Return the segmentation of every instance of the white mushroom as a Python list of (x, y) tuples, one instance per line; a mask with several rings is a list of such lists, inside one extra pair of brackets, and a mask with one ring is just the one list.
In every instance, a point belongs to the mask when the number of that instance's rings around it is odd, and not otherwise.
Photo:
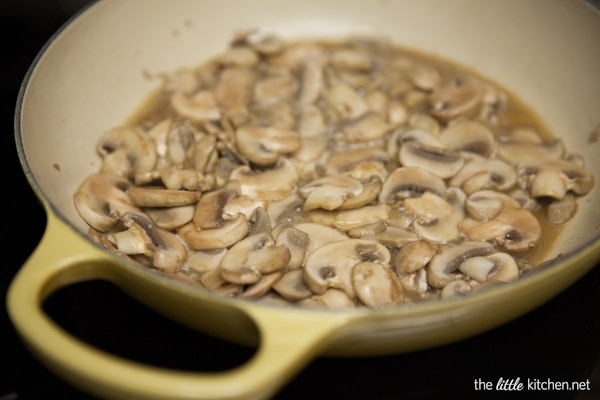
[(108, 232), (118, 221), (120, 216), (126, 212), (138, 212), (139, 208), (132, 202), (128, 194), (128, 190), (131, 186), (129, 181), (125, 178), (115, 174), (99, 172), (89, 175), (76, 190), (73, 198), (75, 207), (82, 219), (90, 226), (96, 230), (102, 232)]
[(442, 288), (452, 281), (462, 278), (459, 269), (462, 263), (469, 258), (479, 256), (486, 256), (496, 251), (491, 243), (479, 241), (467, 241), (454, 246), (449, 246), (433, 257), (427, 267), (427, 280), (430, 285), (435, 288)]
[(277, 246), (271, 235), (264, 233), (259, 233), (251, 235), (233, 245), (227, 252), (220, 262), (219, 269), (223, 278), (229, 282), (244, 285), (257, 283), (261, 279), (263, 275), (283, 270), (287, 265), (290, 259), (290, 252), (285, 246)]
[(431, 146), (417, 142), (406, 142), (401, 147), (398, 155), (401, 165), (405, 167), (418, 167), (428, 171), (443, 179), (453, 177), (463, 166), (464, 160), (458, 152), (445, 148)]
[(428, 171), (417, 167), (401, 167), (396, 169), (391, 173), (383, 184), (379, 197), (379, 201), (383, 203), (392, 203), (400, 199), (416, 197), (420, 196), (424, 193), (429, 191), (438, 195), (443, 194), (446, 190), (446, 184), (443, 179)]
[(241, 166), (232, 171), (230, 175), (230, 180), (232, 184), (237, 184), (242, 195), (248, 196), (252, 198), (260, 199), (268, 201), (279, 200), (289, 196), (296, 188), (299, 178), (295, 168), (289, 159), (285, 158), (281, 158), (273, 167), (263, 170), (253, 170), (247, 166)]
[(437, 252), (435, 248), (426, 240), (417, 240), (407, 244), (399, 249), (394, 255), (392, 259), (391, 264), (395, 272), (401, 275), (405, 275), (413, 273), (426, 266)]
[(273, 286), (273, 290), (286, 299), (295, 302), (310, 298), (314, 293), (304, 284), (303, 272), (300, 268), (294, 270), (290, 270), (284, 273), (280, 279)]
[(347, 239), (326, 244), (307, 255), (303, 271), (306, 284), (315, 294), (323, 294), (329, 288), (334, 288), (345, 291), (352, 300), (356, 296), (352, 283), (351, 271), (354, 266), (360, 262), (364, 261), (388, 264), (391, 257), (389, 251), (382, 245), (375, 241), (356, 239)]
[(242, 154), (253, 163), (260, 166), (269, 166), (275, 164), (281, 156), (296, 152), (300, 147), (300, 136), (298, 132), (285, 129), (280, 129), (273, 127), (266, 127), (249, 125), (245, 125), (237, 129), (235, 133), (237, 146)]
[(351, 277), (354, 290), (358, 299), (364, 304), (372, 308), (398, 304), (402, 303), (404, 299), (403, 287), (398, 277), (389, 265), (373, 262), (360, 262), (352, 268)]

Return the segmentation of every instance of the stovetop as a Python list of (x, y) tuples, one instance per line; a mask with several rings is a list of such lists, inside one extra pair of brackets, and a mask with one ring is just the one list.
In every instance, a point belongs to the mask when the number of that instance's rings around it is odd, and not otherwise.
[[(277, 399), (311, 398), (316, 399), (437, 399), (452, 393), (454, 398), (515, 398), (517, 394), (530, 398), (590, 400), (600, 398), (600, 268), (596, 267), (582, 279), (557, 297), (535, 310), (503, 326), (472, 338), (438, 348), (406, 354), (361, 358), (317, 358), (276, 395)], [(115, 287), (102, 281), (92, 281), (67, 287), (52, 295), (44, 305), (46, 313), (69, 332), (102, 349), (134, 360), (165, 367), (195, 371), (225, 370), (241, 364), (251, 357), (254, 350), (217, 339), (183, 327), (142, 306)], [(86, 4), (85, 0), (27, 1), (23, 2), (4, 2), (0, 7), (3, 53), (2, 127), (5, 148), (3, 161), (10, 176), (3, 189), (11, 194), (3, 199), (3, 209), (19, 221), (19, 227), (11, 227), (8, 218), (3, 218), (9, 241), (4, 247), (5, 261), (0, 269), (0, 294), (4, 302), (9, 282), (40, 240), (45, 224), (45, 215), (21, 171), (14, 145), (12, 120), (18, 88), (29, 65), (46, 40), (76, 11)], [(61, 380), (34, 358), (23, 345), (7, 317), (4, 305), (0, 321), (0, 361), (4, 366), (0, 379), (0, 400), (67, 399), (90, 399), (94, 398)], [(517, 381), (589, 381), (590, 391), (577, 392), (532, 390), (518, 392), (497, 390), (499, 381)], [(493, 383), (494, 391), (475, 390), (475, 381)]]

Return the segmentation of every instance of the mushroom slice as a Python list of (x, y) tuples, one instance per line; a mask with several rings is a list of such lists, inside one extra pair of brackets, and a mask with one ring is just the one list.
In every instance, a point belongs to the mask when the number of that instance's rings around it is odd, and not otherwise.
[(344, 291), (336, 289), (328, 289), (323, 293), (314, 295), (306, 299), (300, 301), (298, 304), (304, 307), (319, 308), (336, 309), (351, 308), (355, 307), (354, 299), (352, 298)]
[(240, 213), (244, 214), (249, 221), (258, 208), (264, 210), (266, 202), (258, 199), (251, 198), (247, 196), (238, 196), (232, 198), (223, 205), (222, 212), (223, 218), (227, 219)]
[(244, 285), (257, 283), (261, 279), (263, 275), (283, 270), (287, 265), (291, 256), (289, 250), (284, 246), (277, 246), (271, 235), (264, 233), (258, 233), (249, 236), (233, 245), (227, 252), (221, 261), (219, 268), (223, 278), (229, 282)]
[(390, 207), (385, 204), (377, 204), (362, 207), (357, 209), (328, 211), (319, 209), (309, 211), (308, 216), (311, 221), (339, 229), (345, 232), (363, 225), (368, 221), (372, 222), (383, 221), (387, 221), (389, 215)]
[(244, 214), (239, 214), (234, 217), (225, 221), (220, 227), (203, 229), (192, 222), (184, 225), (178, 229), (178, 233), (187, 244), (191, 248), (195, 250), (214, 250), (228, 247), (236, 243), (247, 235), (248, 231), (248, 223)]
[(477, 256), (486, 256), (496, 251), (491, 243), (480, 241), (467, 241), (453, 246), (449, 246), (440, 253), (436, 254), (431, 260), (427, 267), (427, 280), (429, 285), (435, 288), (442, 288), (454, 280), (462, 278), (459, 269), (463, 262), (469, 258)]
[[(415, 218), (412, 225), (413, 228), (421, 237), (436, 243), (443, 243), (451, 241), (457, 238), (459, 234), (458, 224), (464, 218), (463, 201), (458, 201), (454, 204), (450, 204), (447, 200), (437, 195), (430, 192), (426, 192), (420, 197), (407, 199), (403, 201), (404, 206)], [(464, 193), (460, 192), (461, 197), (464, 197)], [(460, 190), (456, 188), (452, 189), (456, 191)]]
[(550, 222), (555, 225), (563, 224), (570, 220), (575, 214), (578, 208), (577, 203), (576, 196), (572, 193), (567, 193), (562, 199), (558, 200), (554, 200), (549, 204), (547, 206), (545, 212), (545, 218)]
[(304, 284), (303, 272), (300, 268), (294, 270), (290, 270), (284, 273), (281, 277), (281, 279), (273, 285), (273, 290), (286, 299), (295, 302), (306, 299), (313, 295), (313, 292)]
[(430, 97), (431, 113), (434, 117), (442, 122), (447, 122), (458, 117), (471, 117), (477, 115), (481, 108), (485, 93), (483, 84), (479, 80), (469, 77), (466, 78), (458, 77), (442, 85), (433, 92)]
[(217, 85), (215, 89), (215, 98), (218, 105), (227, 108), (233, 108), (241, 106), (247, 106), (250, 102), (252, 97), (254, 85), (256, 80), (256, 72), (253, 68), (237, 66), (231, 66), (226, 68), (219, 74)]
[(247, 166), (241, 166), (233, 170), (230, 175), (231, 182), (239, 185), (241, 194), (254, 198), (266, 201), (280, 200), (290, 195), (296, 188), (299, 178), (296, 169), (290, 160), (286, 158), (281, 158), (274, 166), (263, 170), (253, 170)]
[(298, 214), (298, 212), (301, 208), (304, 201), (297, 193), (292, 193), (286, 197), (279, 200), (270, 201), (266, 205), (266, 210), (271, 220), (271, 225), (274, 227), (285, 222), (292, 222)]
[(413, 273), (426, 266), (437, 252), (435, 248), (426, 240), (417, 240), (408, 243), (399, 249), (393, 256), (391, 264), (395, 272), (401, 275), (405, 275)]
[(189, 96), (181, 92), (174, 93), (171, 97), (171, 105), (177, 114), (185, 118), (188, 118), (193, 121), (200, 122), (208, 120), (219, 120), (221, 116), (213, 91), (203, 90)]
[(195, 205), (186, 205), (184, 206), (157, 208), (148, 208), (144, 210), (145, 212), (156, 226), (162, 229), (169, 230), (174, 230), (184, 225), (192, 220), (195, 210)]
[(390, 204), (402, 199), (417, 197), (428, 191), (440, 195), (446, 191), (446, 184), (442, 178), (426, 170), (416, 167), (400, 167), (391, 172), (383, 184), (379, 196), (379, 202)]
[[(105, 132), (100, 138), (97, 143), (97, 149), (104, 161), (103, 171), (108, 164), (111, 157), (123, 158), (128, 162), (126, 169), (117, 171), (111, 170), (105, 172), (111, 172), (126, 176), (132, 175), (136, 183), (146, 182), (147, 176), (155, 167), (157, 160), (157, 155), (153, 140), (139, 129), (131, 127), (116, 127)], [(119, 154), (125, 155), (124, 158)]]
[(360, 262), (364, 261), (388, 264), (391, 258), (390, 254), (386, 247), (375, 241), (359, 239), (348, 239), (329, 243), (308, 254), (303, 268), (306, 285), (316, 294), (323, 294), (329, 288), (335, 288), (345, 291), (352, 300), (356, 296), (353, 287), (351, 273), (353, 267)]
[(287, 267), (291, 269), (296, 269), (301, 267), (305, 258), (306, 250), (311, 239), (308, 234), (290, 224), (284, 226), (280, 225), (280, 229), (274, 229), (272, 233), (275, 239), (277, 246), (284, 246), (288, 248), (291, 256)]
[(349, 122), (343, 127), (344, 139), (350, 142), (366, 142), (383, 138), (386, 134), (390, 131), (391, 127), (380, 114), (373, 112), (367, 112), (356, 119)]
[(365, 162), (374, 161), (386, 162), (389, 161), (390, 157), (386, 151), (374, 146), (369, 146), (367, 147), (354, 148), (333, 154), (328, 158), (325, 164), (325, 175), (334, 176), (347, 173), (353, 170), (358, 166)]
[(272, 289), (274, 284), (280, 280), (283, 274), (283, 270), (279, 270), (274, 272), (262, 275), (259, 281), (255, 283), (250, 285), (246, 285), (243, 290), (239, 295), (240, 298), (252, 299), (255, 300), (260, 298)]
[(229, 202), (236, 198), (236, 192), (228, 189), (221, 189), (203, 195), (196, 205), (193, 219), (193, 223), (198, 227), (204, 229), (219, 228), (226, 222), (226, 218), (224, 218), (224, 208)]
[[(339, 208), (341, 210), (356, 209), (371, 203), (376, 200), (381, 190), (382, 184), (382, 180), (378, 175), (373, 175), (365, 180), (361, 181), (362, 188), (361, 192), (357, 195), (348, 197), (342, 204)], [(352, 171), (356, 172), (356, 169)]]
[(126, 254), (141, 254), (152, 259), (152, 266), (163, 271), (172, 273), (177, 271), (183, 264), (187, 256), (187, 252), (185, 246), (177, 236), (168, 232), (158, 228), (140, 214), (129, 212), (123, 215), (122, 220), (123, 224), (128, 228), (126, 231), (116, 232), (113, 236), (118, 249)]
[(561, 159), (565, 154), (565, 149), (564, 144), (561, 139), (556, 139), (539, 143), (537, 142), (510, 140), (501, 140), (498, 141), (498, 156), (502, 159), (514, 165), (523, 162), (538, 162)]
[(244, 285), (236, 284), (227, 281), (222, 277), (220, 272), (218, 268), (207, 271), (201, 275), (200, 280), (203, 286), (211, 292), (220, 294), (225, 296), (232, 297), (238, 296), (242, 291)]
[(372, 262), (360, 262), (352, 268), (351, 276), (353, 287), (357, 298), (364, 304), (372, 308), (403, 303), (404, 298), (403, 287), (398, 277), (388, 265)]
[(362, 96), (349, 85), (343, 84), (334, 84), (324, 93), (324, 97), (328, 103), (340, 116), (342, 120), (352, 120), (359, 117), (369, 110), (368, 105)]
[(344, 203), (347, 198), (355, 196), (361, 193), (363, 189), (362, 184), (356, 179), (346, 176), (327, 176), (311, 182), (299, 188), (298, 192), (305, 200), (303, 207), (304, 210), (310, 210), (320, 208), (327, 210), (333, 210), (338, 208)]
[(468, 295), (473, 289), (471, 285), (466, 281), (462, 279), (458, 279), (449, 283), (441, 290), (440, 295), (441, 299), (446, 299), (454, 297), (462, 297)]
[(317, 223), (309, 222), (295, 223), (293, 226), (300, 231), (306, 233), (309, 239), (305, 252), (307, 255), (326, 244), (337, 241), (349, 239), (349, 236), (337, 229)]
[(465, 201), (465, 209), (470, 217), (483, 222), (488, 221), (500, 214), (503, 210), (519, 208), (522, 207), (517, 200), (504, 193), (491, 190), (482, 190), (469, 195)]
[(298, 132), (287, 129), (282, 129), (274, 127), (266, 127), (250, 125), (244, 125), (235, 131), (236, 143), (240, 152), (249, 160), (253, 163), (260, 166), (269, 166), (275, 164), (281, 156), (296, 152), (300, 147), (300, 136)]
[(461, 120), (451, 124), (442, 131), (439, 136), (439, 140), (449, 149), (477, 154), (483, 157), (489, 157), (495, 151), (496, 141), (493, 132), (487, 126), (480, 122), (472, 120)]
[(479, 190), (490, 189), (501, 191), (505, 191), (514, 186), (517, 182), (517, 173), (514, 167), (503, 160), (492, 158), (487, 158), (474, 153), (462, 153), (465, 160), (464, 165), (450, 181), (448, 185), (461, 187), (469, 194)]
[(541, 227), (536, 217), (528, 210), (521, 208), (505, 209), (494, 218), (485, 222), (480, 222), (470, 218), (464, 219), (460, 224), (460, 229), (470, 240), (477, 241), (487, 241), (492, 242), (504, 249), (511, 254), (520, 254), (527, 253), (537, 246), (541, 236)]
[(561, 199), (570, 191), (582, 196), (590, 192), (594, 185), (594, 177), (590, 170), (578, 163), (565, 160), (531, 160), (520, 163), (517, 167), (519, 186), (525, 190), (529, 190), (531, 196), (535, 198), (542, 197), (548, 197), (556, 199)]
[(223, 248), (224, 249), (201, 251), (192, 251), (188, 256), (186, 263), (187, 266), (191, 272), (202, 274), (210, 270), (216, 269), (219, 265), (227, 250)]
[(135, 206), (128, 194), (130, 183), (126, 178), (115, 174), (103, 172), (98, 172), (88, 176), (76, 190), (74, 194), (74, 204), (77, 211), (83, 220), (90, 226), (96, 230), (102, 232), (108, 232), (118, 221), (120, 216), (126, 212), (139, 212), (139, 208)]
[(200, 198), (200, 193), (196, 191), (170, 189), (166, 189), (161, 187), (147, 186), (142, 187), (136, 186), (131, 186), (128, 191), (131, 199), (138, 207), (174, 207), (190, 205), (197, 203)]
[(432, 173), (444, 179), (452, 177), (462, 168), (464, 161), (462, 157), (458, 152), (444, 148), (435, 147), (416, 142), (406, 142), (401, 147), (398, 155), (400, 163), (405, 167), (419, 167)]

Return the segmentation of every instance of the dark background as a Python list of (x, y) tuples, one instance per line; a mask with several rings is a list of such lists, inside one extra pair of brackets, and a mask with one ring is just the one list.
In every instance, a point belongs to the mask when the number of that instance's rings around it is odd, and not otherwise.
[[(590, 378), (592, 391), (587, 393), (563, 392), (520, 392), (524, 398), (592, 400), (600, 398), (600, 268), (597, 267), (572, 287), (540, 308), (502, 327), (459, 343), (410, 354), (356, 359), (317, 359), (279, 393), (277, 399), (311, 398), (316, 399), (437, 399), (449, 393), (466, 398), (515, 398), (517, 393), (475, 392), (473, 381), (478, 378), (495, 383), (500, 377), (562, 381), (584, 381)], [(2, 200), (5, 226), (4, 261), (0, 267), (0, 295), (3, 307), (0, 313), (0, 361), (4, 371), (0, 375), (0, 400), (67, 399), (92, 399), (92, 397), (65, 383), (43, 366), (23, 347), (6, 314), (4, 299), (10, 281), (41, 238), (45, 223), (45, 216), (22, 172), (15, 149), (13, 122), (14, 109), (19, 87), (29, 65), (47, 40), (74, 13), (89, 2), (83, 0), (41, 0), (35, 1), (2, 2), (0, 6), (0, 29), (2, 33), (1, 124), (5, 178)], [(65, 329), (102, 349), (136, 360), (156, 365), (195, 371), (224, 370), (240, 364), (253, 355), (253, 350), (227, 343), (181, 327), (143, 307), (109, 284), (95, 281), (70, 286), (51, 296), (45, 305), (46, 312)], [(15, 217), (19, 225), (10, 225)]]

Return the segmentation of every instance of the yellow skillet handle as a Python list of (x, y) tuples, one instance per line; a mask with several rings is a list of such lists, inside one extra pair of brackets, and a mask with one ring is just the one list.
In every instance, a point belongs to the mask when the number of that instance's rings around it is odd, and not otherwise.
[(261, 307), (258, 313), (256, 307), (239, 305), (257, 325), (260, 333), (260, 345), (252, 359), (240, 366), (224, 372), (188, 372), (160, 368), (130, 361), (97, 349), (75, 338), (55, 324), (42, 310), (42, 303), (49, 294), (63, 286), (82, 280), (100, 278), (118, 284), (117, 279), (111, 272), (109, 257), (76, 234), (49, 211), (47, 227), (39, 245), (18, 273), (9, 289), (7, 301), (9, 314), (18, 332), (35, 355), (58, 375), (72, 384), (101, 397), (130, 399), (258, 399), (271, 397), (303, 367), (318, 355), (337, 330), (345, 323), (345, 318), (335, 314), (325, 313), (291, 313), (287, 310)]

